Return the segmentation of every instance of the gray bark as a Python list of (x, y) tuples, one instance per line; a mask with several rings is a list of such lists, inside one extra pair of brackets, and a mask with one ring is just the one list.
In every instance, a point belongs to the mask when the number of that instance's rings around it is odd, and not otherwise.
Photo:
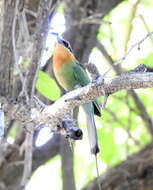
[[(128, 157), (127, 159), (116, 166), (108, 170), (106, 174), (100, 176), (100, 178), (102, 190), (139, 190), (137, 189), (146, 190), (153, 190), (153, 179), (152, 181), (153, 173), (153, 144), (150, 144), (143, 149), (139, 152)], [(94, 180), (94, 181), (90, 183), (84, 188), (81, 190), (96, 190), (98, 189), (96, 180)]]
[[(15, 62), (12, 44), (12, 34), (13, 20), (15, 16), (15, 1), (10, 0), (0, 1), (0, 9), (3, 9), (4, 13), (0, 15), (0, 97), (1, 95), (0, 102), (4, 103), (4, 109), (8, 120), (17, 120), (24, 121), (20, 127), (23, 127), (27, 121), (31, 119), (30, 107), (26, 102), (21, 100), (16, 102), (16, 99), (21, 90), (21, 82), (19, 78), (14, 76), (13, 74)], [(117, 5), (124, 0), (106, 0), (100, 1), (90, 0), (86, 1), (82, 0), (76, 0), (74, 1), (64, 0), (66, 23), (68, 29), (63, 36), (70, 42), (78, 60), (83, 63), (88, 61), (88, 57), (93, 47), (96, 47), (96, 36), (99, 27), (99, 23), (95, 24), (90, 23), (80, 24), (81, 20), (89, 17), (95, 14), (100, 14), (100, 18), (102, 18)], [(100, 177), (101, 184), (103, 189), (113, 189), (117, 190), (128, 189), (145, 189), (151, 190), (152, 184), (151, 176), (152, 176), (153, 155), (151, 150), (153, 145), (151, 144), (139, 153), (134, 155), (119, 165), (112, 169), (105, 175)], [(5, 138), (0, 148), (0, 190), (16, 190), (20, 185), (23, 172), (24, 162), (24, 149), (25, 131), (21, 130), (17, 132), (15, 143), (11, 145), (5, 142)], [(34, 13), (38, 13), (36, 18), (31, 15), (27, 16), (30, 38), (33, 44), (32, 59), (27, 80), (28, 93), (31, 97), (33, 94), (33, 80), (35, 80), (36, 72), (39, 68), (38, 62), (39, 63), (44, 44), (47, 24), (46, 20), (49, 14), (48, 8), (43, 12), (39, 4), (39, 0), (24, 1), (24, 6), (29, 9)], [(32, 170), (33, 172), (41, 165), (58, 154), (62, 153), (63, 181), (63, 189), (75, 189), (75, 184), (73, 174), (73, 161), (71, 151), (68, 150), (64, 152), (66, 146), (62, 148), (62, 152), (60, 151), (61, 145), (60, 136), (56, 134), (47, 144), (38, 149), (34, 146), (33, 153), (33, 161)], [(106, 91), (112, 93), (118, 90), (125, 89), (145, 87), (152, 87), (152, 73), (141, 73), (134, 75), (130, 74), (121, 76), (115, 79), (110, 81), (110, 84), (106, 83)], [(75, 105), (79, 105), (84, 101), (102, 95), (103, 86), (98, 90), (91, 85), (82, 89), (75, 90), (82, 98), (81, 102), (74, 101), (66, 103), (68, 107), (62, 107), (63, 110), (69, 111)], [(58, 109), (58, 102), (54, 104), (57, 115), (56, 116), (57, 121), (63, 114)], [(88, 185), (85, 189), (97, 189), (97, 183), (94, 181), (93, 183)], [(19, 30), (18, 26), (17, 24), (15, 40), (18, 38)], [(53, 4), (57, 1), (45, 1)], [(47, 118), (45, 110), (42, 115)], [(148, 125), (152, 125), (151, 121), (148, 119)], [(121, 77), (125, 83), (120, 83)], [(42, 0), (42, 8), (44, 2)], [(66, 177), (70, 175), (70, 179)], [(13, 127), (13, 123), (10, 127)]]

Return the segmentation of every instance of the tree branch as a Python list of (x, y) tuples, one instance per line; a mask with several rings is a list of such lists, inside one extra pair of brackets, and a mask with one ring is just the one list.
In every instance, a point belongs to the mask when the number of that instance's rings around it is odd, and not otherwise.
[(4, 96), (8, 96), (13, 97), (13, 92), (14, 82), (13, 84), (14, 78), (13, 74), (14, 64), (14, 60), (13, 53), (12, 48), (13, 50), (12, 41), (12, 35), (13, 19), (15, 15), (15, 1), (10, 0), (6, 0), (4, 4), (4, 10), (3, 21), (2, 36), (0, 44), (1, 45), (0, 50), (0, 84), (1, 88), (0, 91), (0, 95)]
[[(139, 97), (134, 90), (130, 90), (128, 93), (130, 94), (133, 99), (135, 103), (137, 108), (139, 109), (140, 113), (141, 116), (148, 129), (148, 130), (153, 137), (153, 123), (151, 118), (147, 112), (144, 105), (143, 104)], [(116, 72), (118, 74), (122, 73), (123, 71), (122, 66), (121, 68), (121, 64), (114, 64), (114, 62), (111, 57), (107, 52), (105, 48), (101, 43), (97, 41), (97, 46), (102, 53), (105, 57), (108, 62), (113, 68)], [(137, 44), (141, 42), (141, 43), (145, 41), (144, 40), (148, 38), (149, 37), (151, 37), (152, 33), (148, 33), (148, 35), (143, 38), (143, 39), (136, 43)], [(147, 68), (146, 66), (147, 72), (152, 72), (152, 71), (148, 66)], [(133, 47), (129, 48), (132, 50), (131, 48)], [(122, 59), (121, 57), (120, 61)], [(111, 70), (110, 68), (109, 70)]]
[(71, 149), (70, 145), (67, 140), (68, 139), (62, 138), (61, 139), (60, 147), (60, 151), (62, 166), (62, 170), (63, 186), (63, 190), (68, 190), (68, 189), (72, 190), (76, 190), (74, 178), (74, 173), (73, 169), (74, 171), (73, 165), (74, 167), (73, 158), (73, 153)]
[(104, 91), (108, 94), (112, 94), (121, 90), (125, 90), (143, 88), (152, 88), (153, 86), (153, 73), (149, 72), (150, 73), (146, 73), (128, 72), (121, 75), (114, 77), (116, 78), (105, 79), (104, 83), (100, 81), (99, 83), (97, 79), (97, 81), (93, 82), (86, 86), (72, 91), (68, 93), (62, 97), (53, 104), (49, 106), (46, 106), (43, 111), (38, 110), (37, 108), (32, 108), (30, 111), (29, 108), (24, 104), (20, 103), (14, 104), (15, 103), (8, 104), (8, 103), (5, 98), (0, 98), (0, 102), (3, 103), (3, 109), (11, 120), (12, 119), (18, 120), (24, 122), (35, 122), (35, 124), (42, 124), (42, 123), (55, 130), (57, 130), (57, 125), (59, 125), (63, 116), (68, 113), (77, 106), (78, 106), (90, 100), (93, 100), (98, 97), (104, 95)]
[[(106, 174), (101, 175), (100, 178), (102, 190), (139, 190), (137, 189), (146, 190), (151, 190), (153, 185), (152, 174), (153, 176), (153, 144), (150, 144), (143, 149), (139, 152), (128, 157), (127, 159), (116, 166), (110, 169), (109, 170)], [(82, 190), (97, 190), (97, 184), (96, 180), (91, 181), (86, 187), (82, 188)]]
[[(27, 85), (28, 93), (31, 99), (32, 96), (33, 98), (35, 88), (35, 84), (38, 70), (39, 70), (40, 65), (43, 51), (45, 46), (47, 31), (48, 33), (49, 20), (48, 18), (50, 13), (51, 5), (52, 0), (48, 0), (46, 1), (40, 0), (36, 22), (36, 29), (34, 42), (33, 49), (34, 54), (33, 55), (31, 61), (31, 65), (30, 65), (28, 74), (27, 79), (28, 77)], [(53, 3), (52, 11), (54, 10), (55, 6)], [(55, 3), (56, 5), (56, 0)]]
[(21, 182), (21, 189), (25, 189), (26, 186), (31, 176), (32, 172), (32, 161), (33, 145), (32, 147), (33, 143), (33, 131), (29, 132), (28, 131), (26, 135), (25, 146), (24, 167), (23, 174)]

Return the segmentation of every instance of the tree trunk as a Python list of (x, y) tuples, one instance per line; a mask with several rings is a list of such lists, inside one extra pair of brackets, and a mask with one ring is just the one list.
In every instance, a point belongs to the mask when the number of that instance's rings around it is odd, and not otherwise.
[[(95, 24), (91, 23), (81, 24), (82, 19), (86, 19), (93, 15), (99, 15), (100, 19), (104, 17), (108, 13), (116, 6), (124, 0), (87, 0), (89, 1), (81, 0), (63, 0), (64, 6), (64, 11), (67, 29), (64, 36), (71, 44), (77, 58), (82, 63), (87, 62), (91, 51), (97, 44), (96, 39), (99, 27), (99, 23)], [(102, 189), (109, 190), (134, 190), (138, 189), (151, 190), (153, 189), (153, 182), (152, 178), (153, 174), (153, 144), (150, 144), (138, 153), (134, 154), (118, 165), (111, 169), (105, 174), (100, 176), (100, 178)], [(14, 75), (15, 59), (13, 48), (13, 39), (12, 34), (14, 19), (16, 15), (15, 8), (16, 10), (15, 3), (18, 1), (8, 0), (4, 0), (0, 2), (0, 12), (0, 90), (0, 96), (8, 97), (9, 102), (16, 101), (21, 90), (21, 81)], [(21, 130), (17, 130), (17, 133), (14, 145), (8, 143), (4, 140), (0, 146), (0, 190), (17, 190), (20, 185), (23, 172), (24, 162), (24, 150), (25, 131)], [(40, 148), (33, 147), (33, 159), (32, 170), (33, 172), (41, 165), (58, 154), (61, 154), (62, 158), (63, 178), (63, 189), (71, 190), (76, 189), (74, 180), (72, 152), (66, 148), (68, 143), (61, 143), (61, 140), (60, 135), (56, 134), (50, 141)], [(31, 0), (23, 1), (23, 7), (32, 11), (32, 14), (28, 14), (27, 19), (29, 29), (30, 39), (33, 39), (37, 28), (40, 26), (37, 22), (37, 20), (41, 21), (40, 11), (38, 10), (39, 0)], [(43, 35), (42, 37), (39, 32), (40, 43), (35, 44), (35, 49), (31, 52), (32, 56), (35, 52), (35, 55), (31, 64), (35, 64), (29, 71), (28, 85), (30, 90), (29, 94), (31, 94), (32, 88), (32, 83), (35, 73), (38, 69), (37, 65), (40, 60), (40, 53), (44, 44)], [(88, 184), (83, 190), (98, 190), (96, 179), (94, 181)], [(17, 127), (23, 128), (26, 122), (18, 124), (15, 121), (11, 122), (10, 129), (14, 127), (14, 122)], [(152, 121), (148, 120), (148, 125), (152, 125)], [(16, 39), (18, 31), (15, 31), (16, 33), (14, 41)], [(33, 43), (38, 39), (34, 38)], [(6, 118), (10, 121), (13, 118)], [(55, 3), (55, 1), (50, 1), (50, 3)], [(44, 11), (41, 15), (45, 15)], [(38, 15), (40, 19), (36, 19)], [(26, 76), (27, 73), (22, 73)], [(61, 149), (61, 144), (62, 144), (62, 152)], [(35, 19), (35, 13), (37, 14)]]

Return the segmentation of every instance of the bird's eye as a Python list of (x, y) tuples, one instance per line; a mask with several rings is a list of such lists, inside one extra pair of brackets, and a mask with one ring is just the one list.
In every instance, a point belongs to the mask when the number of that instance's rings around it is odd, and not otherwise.
[(68, 42), (63, 40), (63, 42), (64, 46), (70, 50), (72, 53), (72, 49), (69, 43)]
[(63, 40), (63, 42), (64, 46), (68, 48), (69, 46), (68, 42), (67, 42)]

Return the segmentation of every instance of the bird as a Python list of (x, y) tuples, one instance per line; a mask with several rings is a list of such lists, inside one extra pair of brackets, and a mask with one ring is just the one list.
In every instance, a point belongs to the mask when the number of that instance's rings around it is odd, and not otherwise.
[[(66, 91), (70, 91), (75, 89), (78, 87), (82, 87), (87, 85), (90, 83), (90, 79), (87, 73), (76, 58), (75, 57), (72, 49), (69, 42), (57, 35), (57, 42), (56, 42), (53, 54), (52, 65), (54, 75), (57, 81), (62, 88)], [(100, 105), (99, 105), (97, 100), (93, 101), (90, 101), (82, 105), (84, 111), (86, 115), (87, 124), (87, 128), (89, 140), (90, 148), (91, 153), (95, 155), (100, 151), (98, 143), (97, 133), (94, 115), (95, 113), (97, 116), (101, 116)]]

